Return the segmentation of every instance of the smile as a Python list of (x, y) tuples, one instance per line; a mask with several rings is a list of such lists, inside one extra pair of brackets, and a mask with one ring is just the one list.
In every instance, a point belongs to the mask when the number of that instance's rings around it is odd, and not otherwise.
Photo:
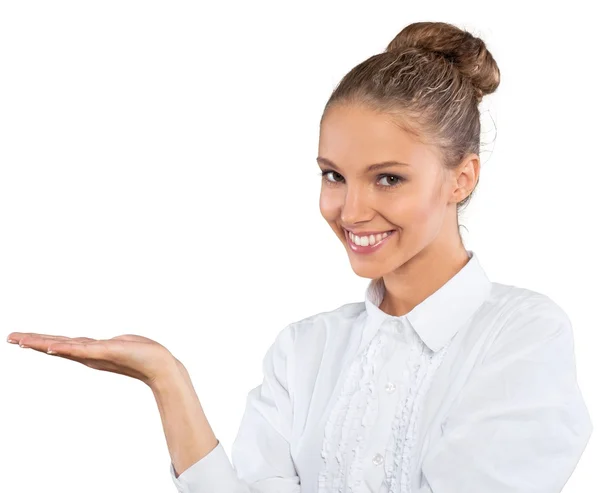
[(353, 252), (360, 253), (371, 253), (377, 250), (385, 244), (389, 238), (395, 234), (397, 230), (393, 230), (378, 234), (360, 237), (354, 235), (346, 230), (344, 230), (345, 235), (348, 245)]

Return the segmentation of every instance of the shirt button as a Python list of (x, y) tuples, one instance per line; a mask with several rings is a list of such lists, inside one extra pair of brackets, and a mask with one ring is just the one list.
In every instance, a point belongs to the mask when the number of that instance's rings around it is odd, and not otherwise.
[(395, 383), (391, 382), (388, 382), (386, 385), (385, 389), (387, 393), (392, 393), (395, 391), (396, 387)]
[(382, 464), (383, 462), (383, 456), (380, 454), (378, 453), (374, 455), (372, 461), (374, 465), (378, 466)]

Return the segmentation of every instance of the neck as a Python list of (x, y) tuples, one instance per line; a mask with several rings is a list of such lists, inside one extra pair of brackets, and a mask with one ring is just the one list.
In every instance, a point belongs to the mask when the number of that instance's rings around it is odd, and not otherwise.
[(459, 247), (451, 249), (446, 248), (436, 248), (432, 244), (405, 262), (401, 267), (390, 273), (383, 276), (385, 291), (383, 300), (379, 307), (383, 311), (393, 316), (401, 316), (407, 314), (416, 306), (439, 289), (468, 263), (469, 259), (467, 251), (461, 243)]

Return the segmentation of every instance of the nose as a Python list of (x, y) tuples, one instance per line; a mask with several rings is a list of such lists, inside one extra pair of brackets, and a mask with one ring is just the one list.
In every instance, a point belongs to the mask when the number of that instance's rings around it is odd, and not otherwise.
[(341, 212), (340, 220), (345, 224), (353, 224), (369, 220), (368, 214), (370, 209), (368, 202), (368, 197), (364, 190), (362, 190), (358, 187), (347, 186), (346, 190), (347, 190)]

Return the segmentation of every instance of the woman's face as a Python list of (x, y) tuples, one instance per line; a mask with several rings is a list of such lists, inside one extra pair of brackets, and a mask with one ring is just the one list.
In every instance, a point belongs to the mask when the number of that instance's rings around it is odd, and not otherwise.
[[(418, 142), (394, 123), (390, 117), (359, 106), (334, 106), (329, 108), (321, 124), (317, 163), (325, 174), (322, 180), (320, 199), (320, 212), (346, 247), (354, 273), (362, 277), (375, 278), (396, 270), (406, 262), (429, 246), (439, 244), (439, 248), (430, 249), (441, 253), (449, 247), (454, 249), (460, 241), (456, 221), (456, 203), (468, 195), (460, 185), (471, 185), (469, 180), (458, 179), (460, 171), (445, 170), (434, 148)], [(374, 237), (369, 236), (370, 244), (379, 242), (376, 233), (392, 232), (375, 248), (354, 246), (347, 230), (357, 231), (358, 236), (374, 232)], [(393, 160), (402, 164), (391, 164), (372, 170), (368, 166)]]

